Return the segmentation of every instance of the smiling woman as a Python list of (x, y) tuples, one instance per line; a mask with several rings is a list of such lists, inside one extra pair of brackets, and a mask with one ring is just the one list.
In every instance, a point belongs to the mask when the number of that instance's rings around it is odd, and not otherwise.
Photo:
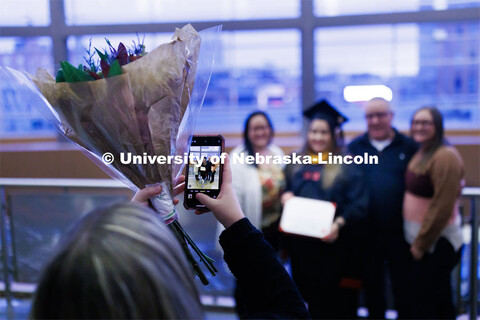
[[(334, 221), (328, 235), (321, 239), (285, 235), (286, 247), (291, 259), (292, 276), (308, 306), (313, 319), (354, 318), (357, 313), (357, 291), (354, 286), (342, 287), (342, 280), (347, 278), (350, 283), (358, 283), (358, 274), (348, 266), (358, 265), (354, 238), (361, 235), (361, 226), (366, 214), (368, 195), (360, 172), (353, 166), (345, 165), (341, 147), (343, 143), (341, 125), (348, 119), (324, 99), (306, 110), (303, 114), (310, 120), (306, 144), (302, 153), (318, 161), (312, 163), (287, 165), (285, 170), (286, 182), (286, 190), (280, 199), (285, 206), (294, 197), (301, 197), (337, 203)], [(342, 162), (342, 164), (335, 163), (334, 159)]]
[(440, 128), (436, 130), (434, 125), (433, 116), (431, 112), (427, 109), (421, 109), (415, 114), (412, 120), (411, 125), (411, 134), (417, 143), (423, 144), (429, 141), (433, 142), (436, 137), (437, 143), (441, 142), (440, 137), (443, 137), (443, 128), (441, 128), (442, 132), (437, 132)]
[(414, 260), (411, 277), (413, 312), (414, 318), (455, 318), (455, 309), (453, 304), (450, 280), (450, 273), (460, 260), (463, 243), (463, 238), (461, 228), (461, 219), (458, 200), (464, 181), (465, 171), (462, 159), (458, 152), (444, 140), (443, 119), (442, 115), (435, 107), (427, 107), (419, 110), (415, 113), (412, 120), (411, 135), (420, 146), (420, 150), (415, 154), (409, 163), (406, 175), (406, 189), (403, 204), (404, 230), (405, 238), (410, 245), (410, 251)]
[[(233, 186), (241, 206), (246, 215), (253, 224), (264, 233), (266, 241), (270, 243), (275, 250), (280, 251), (281, 243), (279, 229), (279, 221), (281, 213), (281, 206), (279, 197), (284, 187), (284, 177), (283, 170), (284, 166), (283, 162), (249, 161), (236, 162), (232, 160), (232, 166)], [(249, 114), (244, 123), (243, 138), (243, 143), (231, 151), (231, 159), (254, 157), (284, 157), (284, 152), (272, 142), (274, 135), (274, 128), (270, 117), (264, 111), (257, 111)], [(246, 311), (245, 306), (245, 298), (237, 286), (235, 294), (237, 312), (241, 314)], [(222, 228), (220, 225), (217, 229), (217, 235)]]
[[(234, 187), (242, 207), (247, 214), (252, 223), (265, 232), (266, 239), (274, 248), (278, 248), (278, 221), (281, 211), (280, 203), (278, 197), (284, 186), (284, 178), (282, 170), (285, 164), (281, 161), (273, 161), (274, 158), (281, 158), (285, 155), (282, 150), (272, 143), (274, 135), (274, 128), (272, 122), (267, 114), (261, 111), (250, 113), (246, 120), (243, 135), (244, 141), (242, 145), (238, 146), (231, 152), (233, 181)], [(266, 159), (273, 159), (267, 163)], [(248, 161), (251, 157), (253, 161)]]

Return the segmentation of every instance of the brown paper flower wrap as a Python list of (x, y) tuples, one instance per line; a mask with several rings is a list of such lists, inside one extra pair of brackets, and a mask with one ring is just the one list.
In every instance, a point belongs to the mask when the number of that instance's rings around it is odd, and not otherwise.
[[(190, 24), (180, 29), (176, 29), (172, 42), (161, 45), (141, 58), (121, 67), (123, 74), (98, 80), (72, 83), (62, 82), (58, 83), (46, 70), (40, 69), (31, 78), (50, 105), (50, 110), (58, 121), (57, 125), (66, 137), (78, 144), (89, 157), (107, 173), (123, 182), (135, 191), (149, 185), (160, 183), (163, 187), (162, 194), (151, 201), (156, 210), (160, 213), (179, 240), (194, 272), (205, 285), (209, 283), (190, 251), (188, 245), (195, 251), (213, 276), (216, 271), (211, 259), (202, 253), (177, 221), (175, 208), (172, 203), (172, 182), (183, 168), (170, 165), (160, 164), (123, 164), (120, 160), (120, 154), (129, 152), (133, 155), (175, 155), (178, 149), (186, 149), (183, 145), (191, 135), (197, 111), (188, 117), (189, 125), (181, 124), (187, 110), (194, 87), (199, 56), (202, 43), (200, 36)], [(104, 153), (111, 153), (116, 160), (109, 165), (100, 160)], [(213, 55), (206, 70), (211, 72)], [(209, 83), (207, 79), (203, 92), (203, 96)], [(204, 97), (200, 97), (200, 107)], [(182, 144), (177, 147), (177, 140)], [(179, 134), (179, 126), (183, 130)], [(211, 50), (211, 45), (207, 46)]]

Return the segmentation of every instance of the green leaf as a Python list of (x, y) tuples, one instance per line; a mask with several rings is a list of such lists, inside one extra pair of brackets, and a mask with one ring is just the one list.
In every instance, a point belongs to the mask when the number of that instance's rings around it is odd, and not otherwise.
[(108, 62), (108, 55), (101, 52), (96, 48), (95, 49), (100, 58), (105, 61)]
[(83, 71), (76, 68), (72, 65), (69, 63), (65, 61), (64, 61), (60, 63), (63, 73), (66, 82), (79, 82), (95, 80), (91, 76)]
[(122, 73), (121, 67), (118, 60), (116, 58), (112, 64), (108, 73), (108, 77), (112, 77), (114, 76), (121, 75)]
[(59, 69), (57, 72), (56, 79), (56, 83), (65, 82), (65, 79), (64, 74), (62, 69)]

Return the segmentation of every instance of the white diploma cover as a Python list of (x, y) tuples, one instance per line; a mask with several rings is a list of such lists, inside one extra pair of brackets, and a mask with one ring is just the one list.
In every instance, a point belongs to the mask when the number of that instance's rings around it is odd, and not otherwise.
[(333, 223), (336, 209), (336, 205), (334, 203), (326, 201), (300, 197), (294, 197), (287, 201), (284, 207), (279, 227), (280, 231), (291, 234), (317, 238), (323, 238), (329, 234)]

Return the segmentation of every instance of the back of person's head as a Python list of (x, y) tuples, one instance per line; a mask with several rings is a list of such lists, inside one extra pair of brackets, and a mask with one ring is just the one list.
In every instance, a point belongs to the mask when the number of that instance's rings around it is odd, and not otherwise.
[(95, 210), (79, 220), (67, 234), (55, 256), (47, 265), (39, 282), (32, 306), (30, 319), (128, 319), (139, 318), (143, 319), (180, 318), (184, 319), (203, 318), (203, 313), (191, 270), (175, 237), (153, 211), (139, 205), (128, 203)]

